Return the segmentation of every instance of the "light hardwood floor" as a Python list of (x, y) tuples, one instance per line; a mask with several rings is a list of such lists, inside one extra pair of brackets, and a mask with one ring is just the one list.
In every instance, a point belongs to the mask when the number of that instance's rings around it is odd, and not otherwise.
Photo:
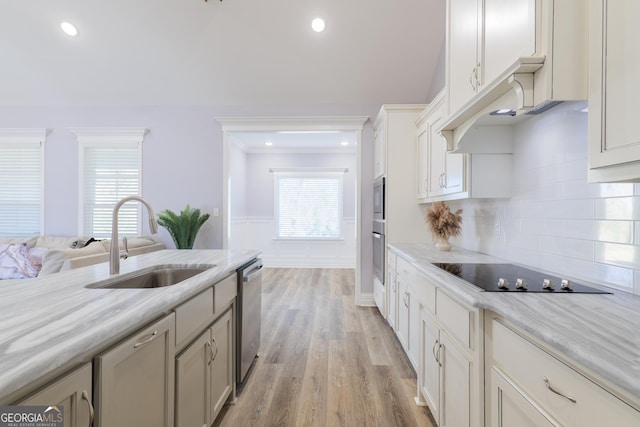
[(356, 307), (354, 303), (354, 270), (346, 269), (268, 269), (263, 272), (262, 339), (260, 354), (240, 391), (235, 405), (226, 405), (214, 425), (223, 426), (434, 426), (428, 408), (415, 406), (413, 399), (416, 391), (415, 374), (392, 331), (376, 308)]

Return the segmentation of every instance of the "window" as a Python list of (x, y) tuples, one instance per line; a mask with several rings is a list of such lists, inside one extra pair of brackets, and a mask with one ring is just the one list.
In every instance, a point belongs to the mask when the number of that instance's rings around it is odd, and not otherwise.
[(23, 236), (40, 235), (43, 231), (43, 178), (44, 142), (46, 138), (46, 129), (0, 129), (0, 236)]
[(275, 199), (276, 233), (277, 238), (286, 239), (342, 239), (342, 207), (343, 169), (339, 172), (326, 170), (318, 171), (284, 171), (272, 170), (275, 174)]
[[(115, 204), (124, 197), (141, 194), (141, 158), (142, 142), (146, 129), (74, 129), (80, 145), (80, 233), (85, 236), (100, 237), (110, 237), (112, 226), (112, 214)], [(139, 203), (132, 202), (124, 205), (119, 209), (118, 228), (119, 236), (136, 236), (141, 234), (141, 208)]]

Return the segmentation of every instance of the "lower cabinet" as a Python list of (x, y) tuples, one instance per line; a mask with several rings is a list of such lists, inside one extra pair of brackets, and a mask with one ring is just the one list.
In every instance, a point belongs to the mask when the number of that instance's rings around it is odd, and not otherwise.
[(421, 312), (421, 329), (422, 357), (418, 383), (419, 391), (439, 426), (458, 427), (467, 427), (471, 425), (471, 397), (473, 380), (472, 375), (473, 362), (445, 331), (439, 328), (436, 319), (423, 308)]
[(579, 372), (567, 363), (558, 359), (536, 343), (501, 320), (488, 316), (486, 328), (487, 336), (486, 375), (491, 392), (487, 401), (488, 425), (495, 426), (524, 425), (541, 426), (554, 425), (570, 427), (612, 426), (621, 427), (640, 426), (640, 411), (630, 405)]
[(233, 322), (232, 309), (229, 309), (194, 341), (176, 359), (176, 427), (199, 427), (211, 425), (217, 416), (233, 389)]
[(94, 392), (94, 402), (96, 409), (95, 427), (169, 427), (174, 425), (174, 378), (175, 356), (175, 316), (173, 313), (150, 325), (94, 359), (96, 386)]
[(92, 404), (92, 366), (90, 362), (62, 377), (51, 384), (42, 388), (34, 394), (16, 403), (16, 405), (55, 405), (64, 407), (64, 427), (88, 427), (92, 425), (94, 418), (94, 410)]
[(497, 410), (492, 414), (490, 427), (514, 426), (521, 427), (543, 427), (556, 426), (560, 425), (545, 414), (536, 406), (508, 379), (495, 369), (491, 369), (491, 398), (495, 405)]

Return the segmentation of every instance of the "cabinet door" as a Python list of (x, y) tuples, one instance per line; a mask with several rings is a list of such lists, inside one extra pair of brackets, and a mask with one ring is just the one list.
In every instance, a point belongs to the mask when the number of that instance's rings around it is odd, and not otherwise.
[(537, 0), (484, 0), (483, 33), (484, 60), (483, 64), (484, 82), (489, 83), (498, 77), (521, 56), (533, 56), (536, 52), (536, 6)]
[(386, 127), (383, 121), (375, 131), (374, 140), (374, 179), (381, 177), (385, 174), (385, 163), (386, 141)]
[(441, 388), (442, 392), (441, 399), (441, 427), (470, 427), (470, 402), (471, 364), (462, 351), (456, 346), (451, 338), (445, 333), (441, 331), (440, 335), (441, 351), (439, 356), (442, 367), (441, 376)]
[(428, 122), (430, 135), (429, 152), (430, 163), (428, 193), (429, 197), (442, 195), (446, 182), (445, 160), (447, 151), (447, 146), (446, 141), (437, 132), (443, 117), (441, 109), (436, 109)]
[[(640, 128), (633, 124), (640, 115), (640, 105), (637, 101), (637, 96), (640, 92), (640, 81), (637, 77), (640, 66), (640, 53), (636, 42), (640, 37), (640, 3), (636, 0), (620, 0), (614, 1), (592, 0), (590, 36), (589, 113), (589, 158), (590, 168), (596, 168), (640, 161)], [(620, 179), (640, 179), (640, 167), (628, 165)]]
[(523, 394), (519, 389), (503, 376), (495, 369), (495, 368), (491, 368), (491, 404), (490, 413), (491, 427), (506, 427), (510, 426), (527, 427), (547, 427), (559, 425), (547, 415), (540, 412), (530, 399)]
[(173, 427), (174, 419), (175, 326), (175, 316), (171, 314), (147, 327), (141, 331), (95, 359), (96, 367), (95, 402), (97, 414), (95, 425), (99, 427)]
[(479, 12), (483, 0), (449, 0), (448, 5), (447, 32), (448, 37), (447, 42), (448, 61), (447, 72), (448, 77), (447, 86), (449, 90), (449, 113), (453, 114), (475, 95), (477, 87), (476, 77), (480, 78), (477, 71), (480, 64), (477, 56), (479, 27)]
[(210, 424), (209, 415), (209, 363), (212, 354), (211, 339), (211, 332), (208, 328), (181, 354), (176, 359), (176, 425), (180, 427), (200, 427)]
[(398, 275), (397, 278), (398, 302), (398, 319), (397, 336), (405, 352), (408, 352), (409, 326), (409, 296), (406, 279)]
[(421, 332), (420, 323), (420, 302), (410, 287), (409, 289), (408, 297), (409, 307), (409, 338), (408, 342), (409, 346), (409, 357), (415, 369), (417, 370), (420, 357), (420, 330)]
[(418, 169), (416, 186), (417, 198), (422, 199), (428, 197), (430, 167), (429, 148), (429, 128), (428, 123), (424, 123), (418, 128), (417, 139), (417, 145), (416, 150), (418, 165)]
[(235, 379), (233, 372), (233, 323), (232, 310), (230, 309), (215, 322), (211, 328), (212, 346), (212, 356), (210, 360), (210, 397), (209, 402), (210, 424), (214, 421), (232, 391)]
[(388, 315), (387, 320), (392, 329), (396, 332), (397, 326), (397, 305), (398, 307), (396, 275), (394, 270), (389, 269), (388, 276), (388, 284), (387, 288), (389, 292), (388, 297)]
[(92, 403), (92, 371), (91, 362), (87, 364), (60, 379), (25, 399), (16, 404), (23, 406), (28, 405), (56, 405), (64, 407), (64, 427), (85, 427), (90, 426), (93, 421), (94, 413)]
[(440, 417), (440, 363), (439, 359), (440, 351), (439, 330), (432, 316), (428, 315), (424, 307), (421, 311), (421, 321), (422, 343), (423, 347), (422, 354), (422, 369), (421, 388), (423, 396), (436, 422), (439, 423)]

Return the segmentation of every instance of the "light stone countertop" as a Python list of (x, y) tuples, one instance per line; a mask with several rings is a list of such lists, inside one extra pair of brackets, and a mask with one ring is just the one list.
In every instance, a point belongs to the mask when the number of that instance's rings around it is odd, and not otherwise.
[[(592, 377), (606, 387), (640, 405), (640, 297), (610, 288), (601, 288), (611, 291), (613, 295), (601, 294), (534, 294), (485, 292), (463, 280), (432, 265), (432, 263), (511, 263), (506, 260), (462, 249), (455, 248), (448, 252), (436, 251), (432, 244), (388, 244), (389, 248), (411, 262), (416, 268), (463, 302), (471, 306), (489, 310), (499, 315), (543, 342), (558, 355), (571, 362), (586, 375)], [(579, 280), (597, 288), (598, 285)]]
[(164, 250), (121, 260), (120, 277), (153, 266), (215, 266), (206, 272), (169, 287), (149, 289), (86, 289), (86, 285), (110, 278), (108, 262), (31, 279), (0, 281), (0, 404), (10, 404), (24, 394), (50, 381), (68, 370), (91, 360), (96, 355), (153, 321), (161, 317), (183, 302), (220, 280), (259, 254), (256, 250)]

